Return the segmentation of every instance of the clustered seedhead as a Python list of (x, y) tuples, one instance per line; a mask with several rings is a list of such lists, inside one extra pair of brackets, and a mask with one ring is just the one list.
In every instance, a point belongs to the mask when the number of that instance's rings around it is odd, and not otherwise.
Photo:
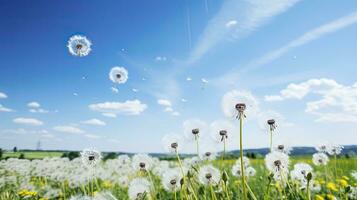
[(279, 171), (282, 164), (280, 160), (276, 160), (275, 159), (274, 164), (278, 169)]
[(284, 150), (284, 145), (278, 145), (278, 149), (280, 150)]
[(276, 122), (274, 119), (270, 119), (268, 120), (267, 121), (268, 126), (269, 124), (270, 131), (274, 131), (277, 127)]
[(176, 149), (177, 149), (178, 145), (178, 143), (176, 142), (172, 143), (171, 144), (171, 148)]
[(211, 156), (211, 152), (206, 152), (205, 155), (206, 156), (208, 157)]
[(174, 179), (173, 178), (170, 182), (170, 184), (174, 186), (175, 184), (176, 186), (177, 181)]
[(117, 76), (116, 77), (119, 79), (123, 76), (119, 73), (115, 75)]
[(82, 44), (77, 44), (76, 47), (77, 50), (81, 50), (83, 46)]
[(238, 112), (238, 114), (236, 118), (239, 119), (241, 119), (243, 117), (245, 118), (246, 117), (244, 113), (244, 112), (246, 109), (246, 104), (242, 103), (237, 103), (235, 107)]
[(146, 164), (142, 162), (140, 162), (139, 165), (141, 169), (141, 170), (145, 170)]
[(227, 132), (227, 130), (222, 130), (218, 132), (220, 133), (219, 134), (221, 137), (221, 142), (225, 139), (229, 138), (228, 137)]
[(192, 130), (192, 134), (196, 135), (199, 134), (199, 129), (197, 128), (193, 129)]
[(211, 173), (207, 173), (205, 176), (205, 178), (210, 180), (212, 178), (212, 174)]
[(95, 157), (94, 155), (90, 155), (89, 157), (88, 155), (88, 160), (92, 161), (96, 158)]

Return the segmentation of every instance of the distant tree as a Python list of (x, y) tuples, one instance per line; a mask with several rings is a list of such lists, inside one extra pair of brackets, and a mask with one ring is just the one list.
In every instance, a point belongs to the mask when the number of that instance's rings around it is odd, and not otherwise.
[(118, 157), (118, 155), (116, 153), (112, 152), (105, 154), (105, 156), (103, 158), (104, 161), (110, 159), (114, 159)]
[(19, 159), (25, 159), (25, 157), (24, 153), (21, 153), (19, 157)]
[(17, 152), (17, 148), (16, 145), (13, 149), (13, 152)]
[(3, 153), (3, 151), (0, 147), (0, 159), (2, 159)]
[(62, 158), (66, 157), (70, 160), (72, 160), (80, 156), (79, 152), (78, 152), (70, 151), (72, 152), (67, 152), (63, 153), (61, 157), (64, 157)]

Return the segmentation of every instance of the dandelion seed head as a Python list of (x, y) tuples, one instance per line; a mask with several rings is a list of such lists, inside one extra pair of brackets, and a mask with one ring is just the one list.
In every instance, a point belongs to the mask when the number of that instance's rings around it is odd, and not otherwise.
[(89, 167), (94, 167), (100, 162), (102, 157), (100, 152), (95, 150), (90, 149), (86, 149), (81, 152), (81, 159), (84, 166)]
[(149, 181), (145, 178), (135, 178), (130, 182), (128, 191), (129, 197), (132, 200), (137, 200), (142, 198), (146, 195), (149, 195), (150, 193), (150, 189), (151, 185)]
[(289, 160), (289, 156), (283, 153), (279, 152), (274, 152), (267, 154), (265, 158), (265, 163), (268, 170), (276, 176), (276, 178), (279, 178), (280, 174), (281, 173), (285, 174), (288, 173)]
[(82, 57), (87, 56), (90, 52), (92, 43), (84, 36), (78, 35), (74, 35), (68, 40), (68, 44), (67, 46), (70, 53), (71, 54), (75, 56)]
[(217, 185), (219, 182), (221, 178), (220, 171), (216, 168), (211, 165), (207, 165), (200, 168), (198, 176), (199, 178), (200, 183), (206, 185), (212, 184), (213, 185)]
[(120, 84), (124, 84), (128, 79), (128, 72), (124, 67), (120, 67), (116, 66), (118, 67), (113, 67), (110, 71), (109, 76), (110, 80), (114, 83)]
[(328, 165), (326, 164), (330, 161), (329, 160), (328, 156), (324, 153), (315, 153), (314, 155), (313, 153), (312, 159), (313, 163), (318, 166), (323, 166)]
[(180, 169), (176, 168), (172, 168), (174, 169), (169, 169), (164, 172), (162, 176), (162, 183), (164, 187), (165, 190), (171, 192), (175, 191), (180, 189), (181, 185), (180, 183), (182, 178), (182, 173), (181, 175)]

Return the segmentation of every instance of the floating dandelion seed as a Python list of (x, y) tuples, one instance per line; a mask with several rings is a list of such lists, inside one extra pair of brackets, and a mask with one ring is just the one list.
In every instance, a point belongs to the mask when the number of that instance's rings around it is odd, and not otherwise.
[(123, 67), (113, 67), (110, 71), (109, 76), (110, 80), (115, 83), (119, 84), (123, 84), (127, 81), (128, 77), (128, 71)]
[(69, 39), (68, 44), (67, 46), (69, 51), (72, 55), (82, 57), (87, 56), (90, 52), (92, 43), (84, 36), (78, 35), (74, 35)]
[(95, 150), (87, 149), (86, 149), (81, 152), (81, 159), (83, 164), (87, 167), (95, 167), (100, 161), (102, 157), (100, 152)]
[(314, 155), (313, 153), (313, 157), (312, 160), (315, 165), (320, 166), (326, 166), (329, 161), (329, 160), (328, 156), (324, 153), (315, 153)]

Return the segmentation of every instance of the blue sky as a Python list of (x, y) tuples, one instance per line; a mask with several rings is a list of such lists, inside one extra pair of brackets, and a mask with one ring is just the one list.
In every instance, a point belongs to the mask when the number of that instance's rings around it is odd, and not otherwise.
[[(279, 132), (274, 136), (275, 141), (288, 141), (293, 145), (314, 145), (320, 142), (331, 141), (341, 144), (355, 144), (357, 140), (357, 90), (356, 69), (357, 1), (347, 1), (265, 0), (227, 1), (199, 0), (195, 1), (63, 1), (59, 2), (39, 1), (14, 1), (0, 2), (0, 138), (0, 148), (35, 148), (39, 139), (44, 149), (80, 149), (92, 147), (102, 150), (141, 152), (162, 152), (161, 137), (171, 133), (182, 134), (184, 120), (199, 119), (209, 124), (217, 120), (229, 120), (236, 125), (234, 120), (226, 119), (222, 111), (222, 97), (233, 90), (250, 93), (259, 104), (259, 111), (256, 116), (249, 116), (245, 128), (244, 144), (246, 148), (267, 147), (268, 135), (262, 131), (259, 125), (265, 113), (273, 112), (278, 114), (282, 122)], [(91, 53), (85, 57), (73, 57), (66, 47), (68, 39), (75, 34), (86, 35), (93, 44)], [(116, 109), (117, 117), (108, 117), (88, 106), (106, 102), (122, 103), (135, 112), (141, 106), (146, 108), (134, 116)], [(115, 85), (109, 78), (109, 70), (115, 66), (122, 66), (128, 70), (129, 78), (125, 84)], [(139, 105), (126, 105), (131, 101), (137, 101)], [(229, 147), (235, 150), (238, 140)], [(113, 92), (110, 87), (117, 87), (118, 93)], [(32, 105), (28, 106), (33, 101), (41, 105)]]

